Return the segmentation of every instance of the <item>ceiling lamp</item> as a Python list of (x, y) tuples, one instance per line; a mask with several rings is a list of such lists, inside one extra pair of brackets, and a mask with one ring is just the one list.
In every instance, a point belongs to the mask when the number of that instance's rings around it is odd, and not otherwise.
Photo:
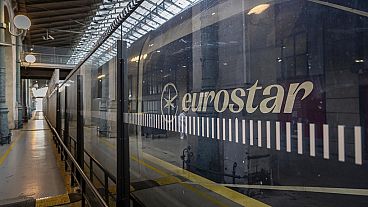
[(30, 54), (29, 54), (25, 56), (25, 60), (26, 62), (31, 64), (32, 63), (36, 62), (36, 57), (34, 55)]
[(28, 30), (29, 29), (31, 25), (31, 21), (30, 20), (27, 16), (23, 15), (16, 15), (14, 18), (14, 24), (16, 28), (24, 30)]
[(248, 15), (255, 14), (260, 14), (262, 13), (270, 7), (270, 4), (262, 4), (258, 5), (254, 7), (247, 13)]

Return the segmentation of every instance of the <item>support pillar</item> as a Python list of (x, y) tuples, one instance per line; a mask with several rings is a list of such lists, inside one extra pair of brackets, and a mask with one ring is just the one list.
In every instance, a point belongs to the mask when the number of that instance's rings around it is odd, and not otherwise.
[(21, 72), (21, 59), (20, 55), (22, 48), (22, 41), (21, 36), (17, 36), (16, 39), (16, 100), (18, 115), (17, 114), (16, 128), (21, 128), (23, 127), (23, 123), (22, 119), (23, 115), (23, 110), (21, 98), (21, 80), (20, 76)]
[[(8, 122), (8, 108), (6, 102), (6, 71), (5, 64), (6, 60), (5, 53), (5, 46), (4, 44), (0, 44), (0, 143), (4, 143), (5, 139), (9, 144), (10, 140), (10, 136)], [(5, 13), (4, 0), (0, 0), (0, 43), (5, 43), (5, 38), (6, 24), (4, 20), (5, 20)]]
[(130, 207), (130, 176), (129, 169), (130, 171), (129, 147), (129, 143), (128, 124), (124, 120), (124, 116), (128, 111), (128, 80), (127, 73), (128, 75), (127, 62), (127, 42), (119, 40), (117, 42), (117, 62), (118, 60), (117, 69), (117, 186), (117, 193), (116, 206), (121, 206)]
[(23, 122), (28, 122), (28, 115), (27, 110), (28, 112), (27, 103), (27, 80), (23, 79), (22, 82), (22, 98), (23, 112), (22, 110), (23, 118)]

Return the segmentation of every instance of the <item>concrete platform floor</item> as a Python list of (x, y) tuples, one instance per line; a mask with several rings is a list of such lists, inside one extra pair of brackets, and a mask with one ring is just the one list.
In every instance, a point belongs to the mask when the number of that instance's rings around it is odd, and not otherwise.
[(66, 193), (66, 188), (64, 182), (64, 180), (58, 167), (53, 147), (52, 136), (51, 132), (45, 120), (43, 120), (42, 112), (37, 112), (33, 118), (21, 129), (12, 131), (12, 141), (10, 145), (6, 145), (0, 146), (0, 200), (18, 197), (28, 197), (39, 198)]

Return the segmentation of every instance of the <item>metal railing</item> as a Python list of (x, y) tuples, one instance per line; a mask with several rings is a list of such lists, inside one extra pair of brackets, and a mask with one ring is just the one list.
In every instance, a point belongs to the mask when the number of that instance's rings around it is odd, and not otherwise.
[[(62, 160), (64, 160), (66, 165), (68, 165), (72, 170), (71, 175), (73, 179), (73, 180), (77, 182), (80, 188), (82, 197), (82, 206), (84, 206), (84, 202), (86, 201), (90, 203), (92, 199), (87, 195), (87, 187), (86, 189), (87, 186), (89, 190), (88, 193), (92, 194), (94, 199), (96, 202), (93, 206), (96, 204), (103, 207), (108, 207), (108, 205), (95, 187), (83, 170), (78, 164), (73, 155), (69, 150), (68, 148), (63, 142), (61, 138), (54, 127), (51, 124), (47, 118), (45, 117), (46, 120), (52, 132), (54, 141), (57, 145), (58, 149), (58, 152), (62, 154)], [(77, 170), (78, 174), (73, 171)], [(70, 164), (67, 160), (71, 160)], [(76, 178), (80, 177), (80, 179)]]
[[(71, 186), (75, 186), (76, 181), (79, 186), (83, 186), (78, 182), (77, 175), (75, 171), (76, 169), (78, 172), (82, 171), (84, 176), (82, 176), (83, 180), (87, 179), (89, 183), (86, 183), (89, 188), (93, 187), (92, 195), (98, 198), (98, 200), (103, 199), (101, 200), (105, 203), (100, 206), (110, 206), (110, 197), (116, 202), (116, 194), (108, 189), (117, 183), (116, 177), (113, 174), (103, 167), (104, 166), (89, 153), (84, 149), (84, 153), (88, 158), (87, 162), (85, 159), (84, 163), (87, 168), (89, 172), (87, 174), (78, 164), (74, 157), (75, 157), (77, 148), (77, 140), (72, 136), (68, 135), (68, 140), (69, 146), (66, 146), (54, 127), (51, 124), (46, 116), (45, 118), (52, 131), (54, 140), (57, 147), (58, 153), (61, 154), (61, 158), (65, 163), (65, 172), (69, 168), (71, 171)], [(134, 195), (130, 193), (130, 198), (134, 206), (139, 207), (144, 207), (145, 205)], [(103, 188), (103, 194), (101, 195), (98, 187), (94, 183), (95, 179)], [(101, 177), (97, 172), (95, 165), (103, 174)], [(85, 196), (82, 190), (82, 195), (84, 199), (89, 195)], [(72, 162), (68, 162), (69, 159)], [(112, 181), (112, 184), (109, 183)], [(98, 196), (95, 195), (98, 194)]]
[(25, 59), (25, 57), (26, 55), (31, 54), (35, 56), (36, 58), (36, 63), (51, 64), (65, 65), (70, 57), (70, 55), (51, 54), (46, 53), (22, 53), (21, 55), (21, 59), (24, 63)]
[[(95, 159), (92, 155), (85, 150), (84, 149), (84, 154), (88, 156), (88, 161), (85, 160), (84, 162), (89, 171), (89, 179), (90, 179), (92, 183), (94, 183), (95, 177), (99, 184), (103, 186), (105, 203), (106, 202), (109, 206), (109, 201), (110, 197), (116, 200), (115, 194), (110, 191), (109, 189), (110, 185), (109, 184), (109, 180), (111, 180), (116, 186), (116, 177), (102, 166), (102, 164)], [(76, 147), (77, 141), (74, 137), (70, 136), (69, 135), (68, 142), (69, 143), (70, 143), (71, 149), (75, 154), (76, 152)], [(97, 166), (99, 170), (103, 172), (103, 182), (100, 177), (96, 172), (94, 166)]]
[[(36, 59), (36, 63), (51, 64), (61, 64), (66, 65), (71, 55), (71, 50), (70, 48), (60, 47), (52, 47), (36, 45), (22, 45), (21, 61), (25, 62), (25, 56), (29, 54), (35, 55)], [(75, 65), (70, 65), (73, 66)]]

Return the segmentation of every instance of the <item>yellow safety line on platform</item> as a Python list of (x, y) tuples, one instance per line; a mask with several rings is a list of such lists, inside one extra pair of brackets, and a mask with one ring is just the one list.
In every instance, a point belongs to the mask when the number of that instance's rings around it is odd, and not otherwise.
[(56, 206), (60, 205), (69, 204), (70, 203), (70, 199), (68, 194), (63, 194), (61, 195), (60, 195), (48, 197), (43, 198), (39, 199), (36, 200), (36, 204), (35, 207), (43, 207)]
[[(180, 181), (179, 180), (178, 184), (189, 190), (206, 199), (210, 202), (217, 206), (223, 207), (227, 207), (227, 205), (226, 205), (212, 197), (205, 192), (203, 192), (187, 184), (183, 183)], [(132, 160), (155, 172), (160, 175), (165, 177), (169, 177), (170, 175), (163, 171), (154, 167), (153, 166), (134, 156), (131, 156), (131, 160)], [(100, 139), (106, 146), (110, 148), (115, 149), (115, 145), (112, 144), (106, 141), (107, 140)], [(131, 190), (135, 190), (133, 186), (130, 186)]]
[[(231, 189), (224, 186), (218, 185), (213, 185), (217, 183), (186, 170), (169, 163), (153, 156), (143, 152), (143, 158), (162, 167), (163, 168), (170, 171), (191, 181), (203, 187), (224, 197), (230, 200), (243, 206), (252, 207), (270, 207), (270, 206), (257, 200), (235, 191)], [(154, 171), (163, 176), (167, 176), (170, 175), (154, 167), (143, 160), (131, 155), (131, 159)], [(185, 183), (177, 183), (190, 190), (208, 199), (212, 202), (215, 202), (222, 207), (223, 203), (219, 204), (217, 200), (201, 192), (197, 189), (194, 190), (189, 184)], [(114, 145), (102, 139), (101, 140), (109, 147), (114, 148)]]
[(230, 200), (243, 206), (256, 207), (268, 207), (269, 205), (263, 203), (255, 199), (251, 198), (233, 190), (226, 187), (220, 185), (216, 185), (216, 183), (210, 180), (193, 173), (189, 171), (185, 170), (167, 162), (157, 158), (149, 154), (143, 152), (143, 158), (164, 168), (191, 181), (200, 185), (205, 188), (214, 192)]
[(7, 150), (0, 158), (0, 166), (1, 166), (8, 156), (11, 151), (15, 145), (19, 138), (15, 139)]
[[(178, 182), (178, 184), (195, 193), (203, 197), (212, 203), (217, 206), (223, 207), (227, 207), (227, 205), (226, 205), (205, 193), (187, 184), (184, 184), (180, 182)], [(165, 177), (169, 177), (170, 175), (167, 173), (147, 163), (142, 159), (138, 159), (137, 157), (133, 156), (131, 156), (131, 159), (152, 170), (160, 175)]]

